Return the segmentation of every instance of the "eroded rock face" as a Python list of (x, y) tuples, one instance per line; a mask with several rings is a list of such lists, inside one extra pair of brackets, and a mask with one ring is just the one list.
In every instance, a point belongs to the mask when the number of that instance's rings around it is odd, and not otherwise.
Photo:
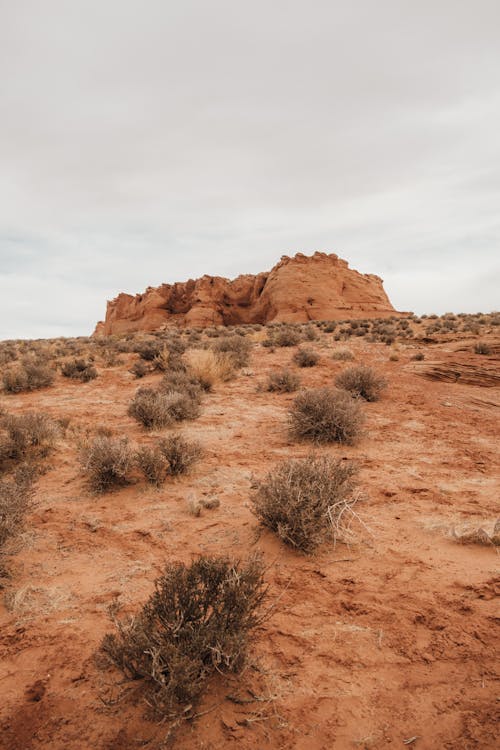
[(142, 294), (134, 296), (122, 293), (108, 303), (105, 321), (98, 323), (94, 335), (108, 335), (139, 331), (152, 331), (172, 324), (182, 327), (281, 322), (306, 322), (312, 320), (328, 320), (371, 317), (382, 317), (396, 314), (383, 288), (382, 279), (373, 274), (363, 274), (348, 268), (348, 263), (334, 254), (316, 252), (311, 257), (299, 253), (293, 257), (283, 256), (270, 272), (253, 275), (242, 275), (233, 280), (205, 275), (199, 279), (162, 285), (155, 288), (150, 287)]

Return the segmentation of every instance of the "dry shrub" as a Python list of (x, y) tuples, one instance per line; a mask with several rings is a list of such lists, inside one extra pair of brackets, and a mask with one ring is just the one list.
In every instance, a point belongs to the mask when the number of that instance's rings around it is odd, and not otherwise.
[(286, 460), (277, 465), (258, 486), (257, 492), (253, 500), (253, 511), (263, 525), (274, 531), (282, 541), (303, 552), (310, 553), (328, 537), (336, 538), (342, 528), (343, 520), (355, 501), (352, 496), (354, 485), (353, 478), (358, 470), (353, 464), (327, 456), (317, 456), (311, 455), (303, 459)]
[(135, 455), (135, 460), (138, 467), (144, 475), (147, 481), (159, 487), (163, 483), (169, 474), (174, 476), (187, 473), (192, 466), (201, 456), (203, 451), (199, 443), (195, 441), (190, 441), (177, 434), (157, 441), (153, 446), (146, 446), (139, 449)]
[(47, 456), (54, 447), (60, 432), (60, 427), (56, 422), (46, 415), (36, 412), (26, 412), (25, 414), (17, 415), (4, 414), (0, 419), (0, 469), (7, 460), (18, 461), (24, 460), (32, 462)]
[(26, 357), (19, 363), (4, 371), (2, 377), (4, 390), (8, 392), (15, 393), (35, 390), (49, 386), (53, 383), (54, 377), (54, 370), (41, 360)]
[(270, 392), (279, 392), (279, 393), (296, 391), (300, 385), (300, 379), (298, 375), (289, 369), (284, 369), (277, 372), (273, 372), (269, 375), (266, 390)]
[(363, 421), (363, 416), (359, 403), (351, 398), (345, 391), (328, 388), (318, 388), (304, 391), (296, 397), (289, 415), (290, 430), (293, 436), (299, 439), (308, 440), (320, 443), (327, 442), (354, 443), (360, 434)]
[(169, 466), (168, 461), (157, 444), (153, 446), (144, 446), (137, 450), (135, 456), (135, 462), (147, 481), (152, 484), (158, 487), (162, 485), (167, 477)]
[(477, 354), (482, 355), (490, 355), (491, 353), (491, 349), (489, 345), (487, 343), (479, 341), (475, 344), (474, 348), (474, 352)]
[(374, 371), (371, 367), (361, 365), (348, 368), (338, 375), (335, 381), (337, 387), (346, 390), (353, 396), (360, 397), (367, 401), (372, 402), (377, 401), (380, 397), (381, 392), (387, 387), (387, 383), (385, 379)]
[(133, 463), (133, 454), (127, 438), (116, 438), (100, 435), (91, 440), (84, 442), (80, 447), (80, 460), (83, 471), (87, 474), (90, 487), (94, 492), (101, 493), (108, 491), (113, 488), (127, 483), (127, 475)]
[(143, 378), (150, 371), (148, 367), (143, 360), (140, 359), (134, 363), (129, 371), (138, 379)]
[(349, 361), (354, 359), (354, 356), (351, 350), (347, 348), (340, 348), (335, 350), (332, 354), (332, 359), (342, 361)]
[(98, 374), (96, 369), (92, 363), (81, 358), (76, 358), (66, 362), (62, 365), (61, 370), (63, 376), (70, 378), (79, 380), (83, 382), (88, 382), (93, 379), (97, 378)]
[[(0, 552), (8, 539), (16, 533), (22, 525), (23, 519), (31, 503), (32, 497), (32, 475), (30, 471), (25, 471), (19, 470), (13, 479), (0, 481)], [(0, 563), (0, 576), (3, 571), (3, 567)]]
[(151, 339), (137, 341), (132, 350), (139, 355), (145, 361), (153, 362), (157, 356), (161, 354), (164, 346), (163, 342)]
[(239, 368), (247, 366), (250, 360), (250, 354), (252, 347), (252, 343), (250, 339), (237, 335), (231, 335), (220, 338), (212, 344), (212, 348), (215, 353), (228, 355), (232, 363), (234, 368)]
[(189, 372), (201, 386), (206, 391), (211, 391), (217, 382), (225, 382), (231, 379), (235, 373), (235, 364), (233, 358), (229, 352), (219, 352), (211, 350), (192, 350), (185, 355), (188, 365)]
[(199, 460), (203, 452), (200, 444), (195, 441), (189, 441), (178, 434), (172, 435), (159, 441), (159, 449), (166, 460), (167, 460), (170, 474), (177, 475), (187, 473), (194, 463)]
[(164, 383), (161, 389), (156, 389), (148, 387), (139, 388), (128, 408), (128, 414), (144, 425), (148, 429), (158, 429), (170, 425), (174, 422), (196, 418), (200, 412), (200, 404), (199, 387), (190, 388), (180, 386), (175, 386), (171, 383)]
[(305, 348), (299, 348), (295, 353), (292, 359), (294, 363), (301, 367), (312, 367), (316, 365), (320, 358), (318, 353), (311, 349)]
[(262, 621), (261, 607), (266, 594), (262, 562), (256, 557), (244, 564), (221, 557), (203, 556), (188, 565), (177, 562), (168, 564), (163, 574), (155, 582), (155, 590), (137, 615), (125, 621), (114, 620), (117, 632), (104, 636), (101, 648), (111, 661), (130, 679), (143, 679), (148, 703), (160, 716), (173, 716), (184, 707), (184, 712), (190, 713), (192, 703), (200, 694), (208, 677), (215, 672), (239, 672), (244, 665), (249, 644), (249, 635)]
[(263, 342), (263, 345), (267, 346), (286, 347), (291, 347), (297, 345), (301, 339), (300, 331), (291, 326), (279, 326), (268, 333), (268, 340)]
[(425, 358), (425, 356), (423, 352), (418, 352), (410, 358), (413, 361), (423, 361)]

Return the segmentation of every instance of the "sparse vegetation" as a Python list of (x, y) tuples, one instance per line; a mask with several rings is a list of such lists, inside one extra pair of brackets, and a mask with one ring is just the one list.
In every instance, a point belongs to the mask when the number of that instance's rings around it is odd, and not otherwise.
[(98, 374), (96, 368), (92, 363), (80, 358), (76, 358), (62, 364), (61, 371), (63, 375), (68, 378), (77, 379), (83, 382), (88, 382), (93, 379), (97, 378)]
[(176, 434), (163, 439), (159, 443), (159, 449), (167, 461), (170, 474), (175, 476), (187, 473), (194, 464), (201, 457), (203, 452), (200, 444), (195, 441), (190, 441), (184, 438), (180, 435)]
[(128, 414), (134, 418), (148, 429), (160, 429), (178, 421), (194, 419), (199, 415), (200, 409), (199, 389), (178, 386), (174, 386), (171, 381), (164, 383), (162, 390), (149, 387), (142, 387), (138, 389), (128, 409)]
[(127, 483), (127, 475), (133, 464), (133, 453), (127, 438), (118, 438), (99, 435), (92, 439), (84, 442), (80, 447), (80, 460), (82, 469), (87, 476), (90, 487), (95, 493), (103, 493)]
[(211, 391), (218, 382), (225, 382), (229, 380), (234, 376), (236, 367), (234, 358), (230, 352), (219, 352), (211, 350), (201, 350), (198, 349), (188, 352), (186, 356), (190, 375), (198, 382), (205, 391)]
[[(13, 478), (0, 480), (0, 556), (8, 539), (14, 535), (21, 528), (24, 516), (30, 505), (32, 497), (32, 473), (28, 470), (24, 469), (20, 469)], [(0, 576), (1, 578), (5, 570), (0, 557)]]
[(335, 381), (338, 388), (346, 390), (353, 396), (362, 398), (367, 401), (372, 402), (377, 401), (380, 397), (381, 392), (386, 388), (387, 384), (385, 379), (374, 371), (371, 367), (361, 365), (348, 368), (339, 374)]
[(53, 369), (44, 362), (35, 358), (25, 357), (22, 361), (13, 365), (4, 371), (2, 375), (3, 387), (6, 392), (13, 393), (36, 390), (50, 386), (53, 382), (55, 374)]
[(271, 373), (268, 378), (266, 390), (270, 392), (278, 392), (280, 393), (296, 391), (300, 385), (300, 379), (298, 375), (292, 371), (286, 368), (279, 371)]
[(277, 465), (258, 486), (253, 502), (253, 510), (262, 524), (272, 530), (287, 544), (303, 552), (310, 553), (329, 536), (335, 538), (339, 533), (346, 513), (352, 504), (353, 478), (357, 470), (352, 463), (337, 460), (329, 456), (312, 456), (301, 459), (286, 460)]
[(291, 433), (295, 438), (321, 443), (330, 442), (337, 442), (351, 444), (355, 442), (360, 435), (363, 421), (363, 416), (359, 403), (352, 399), (346, 391), (329, 388), (318, 388), (304, 391), (296, 397), (289, 415), (289, 421)]
[(213, 351), (219, 354), (226, 354), (232, 362), (234, 368), (239, 368), (247, 366), (250, 360), (250, 354), (252, 347), (252, 343), (250, 339), (239, 335), (232, 335), (221, 337), (212, 344)]
[(482, 341), (480, 341), (475, 344), (474, 348), (474, 352), (477, 354), (482, 355), (489, 355), (491, 354), (491, 350), (490, 346), (486, 343)]
[(354, 356), (351, 350), (346, 348), (337, 348), (332, 354), (332, 359), (342, 361), (349, 361), (354, 359)]
[(266, 594), (261, 561), (256, 557), (244, 564), (220, 557), (203, 556), (190, 564), (170, 563), (160, 578), (155, 581), (155, 590), (136, 617), (123, 621), (115, 621), (117, 632), (105, 636), (100, 648), (128, 679), (143, 679), (148, 702), (160, 716), (172, 716), (190, 704), (199, 696), (209, 676), (215, 672), (239, 672), (244, 665), (251, 633), (262, 621), (261, 607)]
[(46, 457), (54, 447), (60, 431), (59, 425), (45, 414), (30, 411), (19, 415), (5, 414), (0, 417), (0, 470), (11, 462), (27, 461), (34, 464), (39, 460)]
[(318, 363), (319, 359), (319, 354), (312, 349), (304, 348), (299, 348), (295, 353), (293, 357), (293, 362), (300, 367), (313, 367)]

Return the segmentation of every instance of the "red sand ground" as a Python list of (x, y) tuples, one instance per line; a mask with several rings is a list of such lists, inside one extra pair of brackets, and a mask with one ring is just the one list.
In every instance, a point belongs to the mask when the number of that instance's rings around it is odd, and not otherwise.
[[(173, 746), (189, 750), (287, 748), (302, 750), (403, 747), (452, 749), (495, 748), (499, 690), (494, 678), (498, 662), (498, 555), (495, 548), (459, 545), (448, 533), (469, 523), (491, 531), (498, 512), (498, 389), (431, 381), (415, 374), (414, 348), (401, 346), (398, 361), (389, 361), (389, 347), (357, 340), (349, 343), (358, 363), (369, 363), (386, 376), (390, 384), (381, 401), (363, 406), (367, 416), (366, 436), (354, 447), (328, 446), (320, 450), (360, 461), (360, 487), (367, 498), (358, 508), (368, 529), (359, 526), (355, 545), (324, 546), (317, 555), (308, 558), (284, 547), (270, 532), (259, 533), (249, 507), (252, 474), (259, 477), (283, 457), (307, 455), (309, 447), (289, 440), (285, 413), (294, 396), (255, 391), (270, 371), (288, 363), (294, 350), (255, 348), (251, 369), (205, 397), (201, 418), (184, 426), (183, 433), (201, 440), (207, 452), (192, 474), (156, 490), (141, 483), (101, 496), (91, 495), (80, 472), (74, 444), (77, 430), (105, 424), (141, 443), (152, 439), (125, 412), (138, 383), (124, 366), (101, 370), (98, 380), (85, 385), (59, 379), (56, 386), (39, 392), (4, 397), (3, 403), (13, 414), (33, 407), (72, 422), (37, 487), (36, 504), (10, 563), (11, 574), (0, 609), (0, 747), (5, 750), (154, 749)], [(167, 560), (189, 561), (198, 552), (243, 556), (255, 549), (264, 551), (275, 614), (257, 633), (250, 666), (241, 676), (212, 680), (194, 721), (184, 722), (170, 736), (166, 725), (147, 720), (140, 691), (114, 669), (96, 666), (94, 655), (103, 635), (111, 629), (107, 608), (117, 598), (123, 613), (137, 612)], [(305, 386), (328, 384), (347, 364), (330, 359), (333, 341), (312, 344), (322, 355), (319, 366), (299, 371)], [(219, 497), (221, 505), (194, 518), (187, 510), (188, 499)], [(426, 360), (456, 360), (457, 342), (426, 349)], [(485, 357), (461, 353), (469, 363), (484, 364)]]

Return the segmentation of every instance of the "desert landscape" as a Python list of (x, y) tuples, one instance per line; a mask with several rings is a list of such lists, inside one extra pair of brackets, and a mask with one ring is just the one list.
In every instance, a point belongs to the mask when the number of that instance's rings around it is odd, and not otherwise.
[[(2, 391), (0, 401), (0, 687), (0, 747), (9, 750), (128, 750), (132, 748), (333, 750), (407, 747), (453, 750), (496, 748), (498, 733), (498, 612), (499, 576), (498, 445), (500, 313), (418, 315), (394, 310), (377, 276), (358, 274), (333, 254), (283, 258), (270, 272), (229, 281), (209, 277), (116, 298), (91, 337), (2, 341), (0, 347)], [(205, 575), (217, 576), (224, 627), (207, 635), (202, 627), (213, 625), (219, 604), (209, 597)], [(164, 620), (158, 614), (162, 593), (176, 588), (176, 623), (167, 612), (175, 598), (165, 597)], [(204, 606), (204, 619), (195, 626), (190, 607)], [(152, 641), (162, 623), (170, 641)]]

